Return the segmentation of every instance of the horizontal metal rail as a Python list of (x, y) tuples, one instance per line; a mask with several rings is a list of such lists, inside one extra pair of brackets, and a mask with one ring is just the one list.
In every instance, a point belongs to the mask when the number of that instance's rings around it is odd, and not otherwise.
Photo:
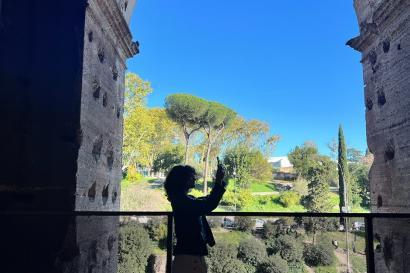
[[(210, 216), (248, 216), (271, 217), (344, 217), (353, 218), (351, 217), (372, 218), (410, 218), (410, 213), (331, 213), (325, 212), (321, 213), (305, 212), (212, 212), (205, 215)], [(40, 211), (13, 211), (0, 211), (0, 215), (58, 215), (81, 216), (168, 216), (173, 215), (173, 211)]]

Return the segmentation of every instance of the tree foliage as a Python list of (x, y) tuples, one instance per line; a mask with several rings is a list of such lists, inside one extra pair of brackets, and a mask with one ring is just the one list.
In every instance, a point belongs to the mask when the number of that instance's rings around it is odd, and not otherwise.
[(350, 177), (349, 174), (347, 158), (347, 154), (345, 140), (342, 126), (340, 125), (339, 129), (338, 138), (338, 165), (339, 187), (339, 204), (340, 212), (348, 212), (342, 209), (345, 208), (349, 205), (348, 203), (349, 181)]
[(173, 94), (166, 97), (165, 105), (166, 111), (169, 117), (180, 126), (185, 139), (185, 150), (184, 157), (185, 163), (187, 163), (188, 149), (189, 145), (189, 141), (192, 135), (196, 132), (201, 129), (202, 125), (202, 120), (205, 114), (208, 109), (208, 102), (201, 98), (188, 94)]
[(124, 115), (126, 116), (130, 113), (137, 108), (140, 108), (145, 105), (146, 98), (152, 91), (151, 85), (149, 81), (144, 80), (134, 73), (127, 73), (125, 79), (124, 107)]
[(163, 151), (158, 154), (154, 160), (153, 165), (153, 171), (156, 172), (163, 171), (161, 172), (167, 173), (174, 166), (182, 163), (184, 158), (184, 153), (183, 149), (184, 148), (179, 145), (173, 145), (175, 146), (170, 146), (168, 149)]
[(331, 245), (327, 245), (323, 244), (315, 245), (307, 244), (305, 247), (303, 256), (304, 256), (305, 263), (310, 266), (320, 266), (320, 265), (324, 266), (333, 264), (335, 260), (334, 250), (332, 249)]
[(149, 235), (152, 240), (158, 243), (158, 246), (162, 249), (166, 249), (167, 231), (167, 225), (164, 219), (153, 218), (148, 221), (148, 222), (145, 227), (148, 232)]
[(308, 145), (305, 143), (302, 147), (296, 146), (288, 155), (289, 160), (292, 164), (294, 169), (298, 174), (298, 175), (303, 177), (307, 179), (309, 179), (309, 170), (313, 165), (314, 167), (317, 160), (318, 152), (317, 146), (313, 145)]
[(238, 258), (243, 261), (243, 262), (253, 266), (257, 266), (260, 263), (266, 259), (267, 255), (265, 247), (263, 243), (259, 240), (253, 237), (250, 237), (250, 238), (240, 241), (238, 249)]
[(124, 129), (123, 152), (123, 166), (126, 168), (139, 165), (139, 166), (151, 168), (156, 157), (165, 149), (172, 145), (177, 137), (176, 124), (170, 119), (167, 116), (164, 109), (158, 108), (147, 108), (145, 104), (146, 100), (146, 96), (152, 92), (150, 83), (141, 79), (138, 75), (129, 72), (126, 76), (126, 81), (124, 113)]
[(222, 241), (217, 243), (214, 247), (210, 248), (209, 254), (207, 257), (207, 263), (209, 272), (216, 273), (229, 273), (233, 272), (244, 273), (248, 273), (246, 269), (245, 264), (241, 261), (237, 259), (238, 250), (236, 246), (226, 242)]
[(273, 255), (271, 256), (270, 256), (262, 262), (261, 262), (257, 268), (256, 273), (287, 273), (289, 272), (289, 268), (287, 262), (277, 255)]
[(231, 126), (226, 130), (222, 136), (223, 145), (223, 149), (226, 150), (233, 147), (242, 145), (254, 150), (258, 150), (262, 152), (263, 156), (267, 158), (271, 156), (277, 144), (281, 137), (277, 135), (270, 135), (269, 133), (270, 129), (268, 124), (262, 121), (254, 119), (246, 120), (239, 116), (237, 116), (232, 122)]
[(226, 151), (224, 158), (224, 162), (227, 171), (227, 175), (232, 178), (236, 179), (236, 180), (242, 188), (248, 187), (252, 179), (260, 181), (269, 180), (272, 178), (272, 168), (266, 159), (259, 150), (253, 150), (247, 146), (242, 145), (238, 145)]
[(297, 192), (291, 191), (286, 191), (280, 194), (279, 201), (284, 207), (289, 207), (297, 205), (300, 203), (300, 196)]
[(204, 180), (204, 193), (207, 194), (207, 183), (209, 163), (209, 158), (212, 146), (216, 141), (219, 137), (223, 130), (228, 127), (234, 118), (235, 118), (236, 114), (233, 110), (219, 103), (215, 102), (208, 102), (208, 108), (203, 116), (200, 121), (202, 129), (203, 129), (207, 138), (207, 151), (205, 157)]
[(119, 242), (119, 251), (118, 255), (119, 261), (119, 265), (118, 272), (123, 273), (145, 273), (146, 268), (148, 259), (152, 252), (152, 244), (148, 233), (141, 224), (130, 223), (120, 227)]
[(255, 222), (251, 217), (243, 216), (238, 216), (235, 218), (236, 226), (237, 224), (237, 229), (241, 231), (250, 233), (252, 230), (255, 224)]
[(302, 242), (298, 240), (293, 236), (285, 234), (286, 235), (280, 235), (277, 237), (270, 240), (269, 242), (268, 255), (276, 254), (280, 255), (282, 259), (283, 259), (289, 262), (298, 262), (303, 260), (303, 246)]
[(352, 201), (353, 205), (359, 205), (359, 204), (363, 207), (370, 207), (370, 185), (369, 176), (370, 166), (366, 165), (362, 163), (354, 163), (349, 165), (349, 170), (351, 177), (352, 197)]

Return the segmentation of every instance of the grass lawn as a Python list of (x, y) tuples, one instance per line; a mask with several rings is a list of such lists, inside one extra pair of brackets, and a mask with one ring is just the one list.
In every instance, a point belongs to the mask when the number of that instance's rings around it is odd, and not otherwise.
[[(333, 240), (337, 240), (338, 242), (339, 248), (346, 249), (346, 245), (345, 241), (346, 237), (344, 232), (334, 231), (336, 232), (325, 232), (321, 234), (318, 235), (317, 238), (319, 242), (327, 243), (331, 244), (332, 239)], [(357, 234), (356, 239), (355, 246), (356, 244), (356, 251), (359, 253), (365, 254), (365, 241), (364, 232), (362, 232)], [(350, 233), (348, 234), (349, 246), (349, 252), (352, 252), (352, 248), (354, 239), (354, 234)]]
[(338, 272), (335, 265), (331, 265), (327, 266), (322, 266), (314, 267), (314, 272), (317, 273), (338, 273)]
[(243, 232), (237, 231), (227, 231), (220, 228), (216, 228), (212, 230), (214, 235), (217, 242), (226, 242), (234, 245), (238, 247), (241, 240), (253, 237), (251, 234)]
[(279, 201), (279, 195), (277, 194), (278, 195), (268, 196), (253, 196), (253, 198), (252, 202), (248, 205), (242, 208), (241, 211), (248, 212), (303, 212), (307, 210), (301, 205), (297, 205), (288, 207), (284, 207)]
[[(329, 195), (329, 199), (332, 205), (331, 213), (332, 212), (339, 212), (339, 196), (338, 194), (334, 192), (330, 192)], [(350, 212), (357, 213), (369, 213), (369, 210), (361, 207), (359, 206), (355, 206), (351, 209), (352, 211)]]
[(363, 255), (350, 255), (352, 267), (354, 273), (365, 273), (367, 272), (366, 261), (366, 257)]
[(250, 188), (251, 191), (254, 192), (269, 192), (276, 191), (276, 189), (275, 184), (267, 182), (269, 183), (263, 182), (265, 183), (259, 182), (252, 182)]
[(161, 187), (153, 186), (151, 183), (157, 179), (147, 178), (141, 181), (132, 183), (124, 179), (121, 183), (121, 194), (120, 211), (170, 211), (171, 207), (165, 195), (164, 191)]

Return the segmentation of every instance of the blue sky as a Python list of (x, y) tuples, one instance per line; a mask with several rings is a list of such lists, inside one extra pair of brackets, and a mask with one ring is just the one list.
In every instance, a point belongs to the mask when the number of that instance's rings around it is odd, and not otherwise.
[(341, 0), (295, 1), (261, 0), (252, 1), (232, 0), (183, 1), (179, 0), (138, 0), (131, 24), (131, 29), (134, 39), (140, 41), (140, 54), (127, 62), (128, 70), (151, 82), (154, 90), (148, 99), (148, 106), (163, 106), (165, 96), (179, 92), (189, 93), (225, 104), (247, 119), (258, 119), (270, 123), (272, 133), (282, 136), (274, 155), (285, 155), (295, 146), (309, 140), (315, 141), (322, 153), (329, 154), (326, 144), (336, 137), (339, 124), (343, 124), (348, 145), (362, 150), (366, 149), (363, 84), (359, 53), (345, 45), (346, 41), (359, 34), (352, 1)]

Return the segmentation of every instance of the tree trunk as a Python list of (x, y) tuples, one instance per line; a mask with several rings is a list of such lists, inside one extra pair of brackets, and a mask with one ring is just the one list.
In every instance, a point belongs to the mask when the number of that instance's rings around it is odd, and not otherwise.
[(212, 142), (211, 141), (210, 136), (208, 140), (207, 151), (205, 161), (204, 178), (204, 182), (203, 180), (204, 186), (204, 194), (206, 195), (208, 193), (207, 180), (209, 164), (209, 158), (211, 147)]
[(315, 244), (316, 230), (313, 231), (313, 235), (312, 242), (314, 246)]
[(184, 163), (185, 166), (187, 163), (188, 152), (189, 140), (189, 135), (185, 133), (184, 135), (185, 137), (185, 143), (186, 141), (185, 145), (186, 143), (185, 148)]

